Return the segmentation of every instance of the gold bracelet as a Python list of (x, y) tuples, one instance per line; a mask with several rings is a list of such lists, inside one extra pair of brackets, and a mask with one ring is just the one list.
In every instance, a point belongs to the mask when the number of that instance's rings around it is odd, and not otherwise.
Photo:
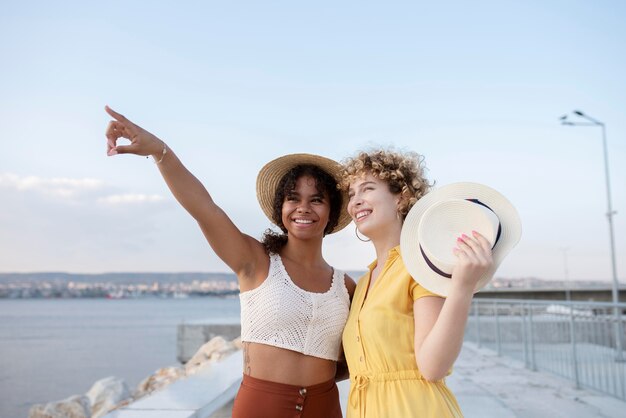
[(162, 150), (161, 158), (157, 161), (156, 158), (153, 157), (155, 161), (154, 160), (155, 164), (160, 164), (163, 160), (167, 152), (167, 146), (164, 142), (163, 152)]

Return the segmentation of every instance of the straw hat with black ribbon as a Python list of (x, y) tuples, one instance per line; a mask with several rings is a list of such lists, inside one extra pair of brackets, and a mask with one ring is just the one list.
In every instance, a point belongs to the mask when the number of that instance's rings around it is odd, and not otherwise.
[(456, 245), (456, 239), (463, 233), (470, 236), (473, 229), (483, 235), (492, 246), (493, 267), (480, 278), (474, 290), (476, 292), (483, 288), (491, 279), (500, 263), (519, 241), (521, 236), (521, 221), (515, 208), (503, 195), (491, 188), (481, 184), (464, 182), (451, 184), (434, 189), (418, 200), (408, 213), (402, 229), (400, 242), (403, 261), (408, 271), (417, 282), (429, 291), (442, 296), (447, 296), (451, 283), (451, 275), (457, 259), (452, 250)]
[[(318, 167), (333, 177), (339, 183), (341, 180), (341, 165), (337, 162), (331, 159), (317, 155), (301, 153), (295, 154), (284, 155), (269, 162), (261, 169), (257, 177), (256, 187), (257, 193), (257, 198), (263, 211), (272, 223), (276, 223), (273, 219), (273, 210), (274, 200), (278, 185), (280, 181), (288, 171), (298, 165), (313, 165)], [(338, 223), (330, 233), (335, 233), (342, 229), (350, 223), (351, 219), (347, 212), (348, 197), (346, 192), (341, 192), (343, 199), (342, 205), (339, 216)]]

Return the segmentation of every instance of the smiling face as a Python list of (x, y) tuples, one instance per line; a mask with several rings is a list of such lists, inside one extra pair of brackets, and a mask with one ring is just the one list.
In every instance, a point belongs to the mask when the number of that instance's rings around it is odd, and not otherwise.
[(430, 185), (424, 174), (425, 169), (422, 156), (413, 152), (399, 152), (392, 150), (379, 149), (366, 152), (360, 152), (353, 157), (344, 160), (342, 173), (341, 188), (347, 190), (363, 179), (368, 173), (377, 179), (383, 179), (391, 194), (401, 196), (397, 209), (399, 213), (400, 218), (404, 219), (413, 205), (429, 191)]
[(347, 209), (358, 229), (362, 234), (373, 239), (377, 236), (384, 235), (391, 231), (395, 231), (401, 228), (402, 222), (398, 215), (398, 204), (400, 201), (400, 194), (395, 194), (391, 193), (387, 182), (379, 179), (368, 172), (362, 176), (355, 179), (349, 186), (349, 200)]
[(317, 237), (322, 238), (329, 220), (330, 210), (330, 205), (329, 198), (327, 193), (318, 191), (316, 181), (312, 176), (304, 175), (297, 179), (294, 189), (288, 192), (285, 196), (282, 207), (281, 220), (289, 235), (301, 239), (307, 239)]

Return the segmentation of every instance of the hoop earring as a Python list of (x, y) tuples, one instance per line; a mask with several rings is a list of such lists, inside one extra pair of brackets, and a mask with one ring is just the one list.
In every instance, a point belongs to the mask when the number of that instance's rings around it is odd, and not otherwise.
[(363, 242), (370, 242), (371, 240), (372, 239), (368, 239), (366, 240), (361, 238), (358, 233), (358, 229), (355, 225), (355, 234), (358, 239)]

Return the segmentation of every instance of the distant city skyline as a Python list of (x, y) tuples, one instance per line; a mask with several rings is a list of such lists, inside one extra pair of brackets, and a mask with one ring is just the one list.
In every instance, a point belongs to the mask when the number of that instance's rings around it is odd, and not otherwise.
[[(243, 232), (259, 238), (270, 224), (258, 206), (255, 194), (256, 173), (266, 162), (282, 154), (300, 152), (317, 153), (339, 160), (374, 146), (392, 146), (424, 154), (429, 178), (439, 185), (460, 181), (478, 181), (499, 190), (518, 208), (524, 229), (521, 242), (500, 266), (498, 277), (610, 281), (611, 273), (601, 135), (598, 128), (560, 126), (559, 117), (577, 108), (606, 123), (616, 238), (617, 271), (622, 285), (626, 282), (626, 55), (622, 52), (626, 39), (626, 3), (618, 1), (587, 2), (491, 1), (477, 3), (361, 2), (270, 3), (132, 2), (85, 3), (72, 0), (61, 4), (39, 1), (6, 4), (0, 17), (2, 65), (0, 72), (0, 272), (227, 272), (227, 267), (211, 252), (194, 220), (175, 202), (151, 160), (130, 156), (106, 157), (104, 131), (109, 119), (102, 109), (106, 103), (166, 141)], [(372, 245), (358, 242), (353, 225), (325, 239), (324, 254), (329, 263), (342, 270), (363, 270), (375, 257)]]
[[(217, 296), (231, 296), (239, 293), (239, 286), (235, 273), (132, 273), (102, 274), (33, 273), (13, 274), (0, 274), (0, 299), (69, 299), (82, 298), (131, 299), (152, 298), (179, 298)], [(547, 291), (553, 299), (558, 300), (566, 296), (565, 290), (583, 292), (586, 298), (600, 298), (609, 296), (606, 292), (610, 287), (610, 282), (588, 281), (556, 281), (527, 278), (511, 279), (496, 277), (481, 291), (480, 296), (498, 291), (505, 298), (511, 294), (516, 295), (523, 291), (536, 292), (545, 296)], [(362, 275), (358, 272), (347, 272), (356, 279)], [(621, 289), (626, 292), (626, 285)]]

